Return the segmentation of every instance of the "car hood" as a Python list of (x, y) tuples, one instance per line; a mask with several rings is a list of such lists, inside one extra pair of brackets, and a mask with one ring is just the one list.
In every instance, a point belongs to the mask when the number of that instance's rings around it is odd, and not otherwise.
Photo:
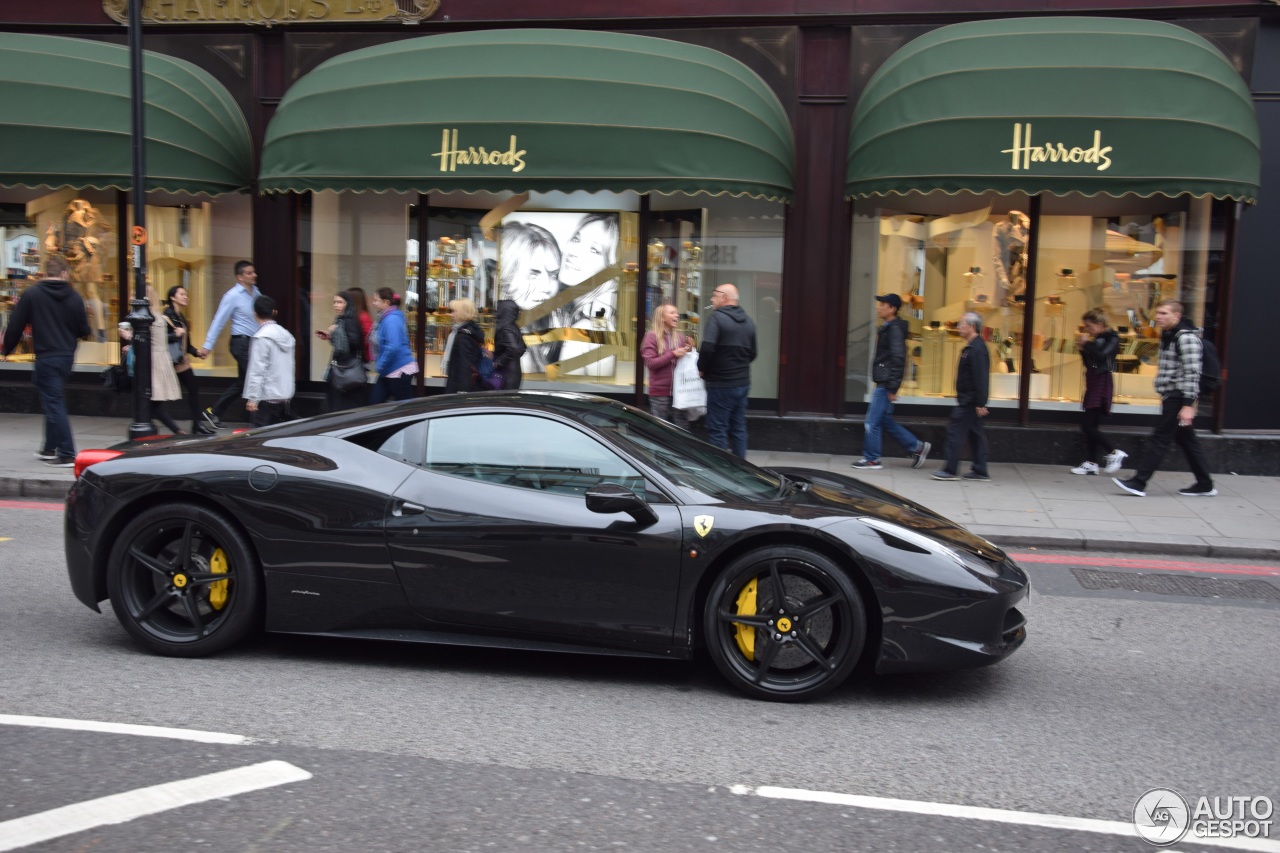
[(801, 468), (775, 468), (771, 470), (807, 487), (793, 496), (789, 502), (796, 510), (845, 517), (872, 517), (893, 523), (988, 559), (1004, 560), (1006, 556), (1002, 549), (927, 508), (910, 500), (852, 477), (827, 471)]

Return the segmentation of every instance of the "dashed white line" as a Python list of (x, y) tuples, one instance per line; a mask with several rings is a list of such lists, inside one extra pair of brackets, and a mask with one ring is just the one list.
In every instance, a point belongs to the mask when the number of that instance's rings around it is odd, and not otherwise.
[(0, 853), (103, 826), (124, 823), (131, 820), (185, 806), (313, 778), (312, 774), (284, 761), (275, 760), (249, 766), (139, 789), (83, 802), (0, 823)]
[[(769, 786), (753, 787), (733, 784), (729, 789), (734, 794), (803, 801), (868, 809), (976, 820), (1115, 835), (1136, 839), (1140, 837), (1132, 823), (921, 801), (914, 801)], [(1272, 853), (1280, 853), (1280, 841), (1257, 838), (1203, 838), (1188, 833), (1179, 843)]]
[(240, 735), (194, 730), (71, 719), (0, 714), (0, 724), (9, 725), (97, 732), (176, 739), (206, 743), (229, 744), (246, 744), (251, 742), (250, 738)]

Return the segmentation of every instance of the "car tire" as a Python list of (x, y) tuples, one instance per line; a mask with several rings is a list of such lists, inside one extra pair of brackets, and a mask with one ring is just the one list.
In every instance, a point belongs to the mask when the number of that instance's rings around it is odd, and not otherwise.
[(107, 570), (108, 595), (118, 620), (132, 637), (152, 652), (166, 656), (197, 657), (215, 654), (246, 638), (260, 623), (262, 581), (254, 552), (244, 534), (219, 514), (199, 505), (179, 503), (153, 507), (125, 526), (112, 547)]
[(806, 701), (824, 695), (844, 682), (859, 660), (865, 642), (867, 621), (862, 599), (847, 573), (826, 556), (802, 547), (776, 546), (755, 550), (738, 557), (720, 573), (712, 587), (704, 608), (703, 627), (710, 656), (724, 677), (737, 689), (754, 698), (776, 701)]

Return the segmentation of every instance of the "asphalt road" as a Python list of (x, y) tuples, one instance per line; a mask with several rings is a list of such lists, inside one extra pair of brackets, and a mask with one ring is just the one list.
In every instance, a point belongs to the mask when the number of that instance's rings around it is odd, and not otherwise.
[[(1030, 637), (1025, 647), (1000, 666), (970, 672), (857, 680), (820, 703), (796, 706), (752, 702), (729, 691), (709, 665), (269, 636), (213, 659), (190, 661), (153, 657), (134, 648), (107, 608), (97, 615), (71, 597), (61, 554), (61, 514), (47, 508), (6, 503), (0, 514), (0, 714), (127, 723), (238, 734), (250, 740), (240, 745), (193, 743), (153, 737), (0, 725), (0, 850), (13, 821), (61, 806), (267, 762), (286, 762), (311, 776), (18, 848), (33, 850), (659, 850), (1150, 850), (1142, 841), (1097, 833), (759, 796), (760, 785), (1129, 823), (1136, 798), (1152, 787), (1171, 787), (1187, 797), (1265, 795), (1280, 801), (1276, 697), (1280, 691), (1280, 568), (1205, 561), (1203, 574), (1178, 566), (1125, 565), (1125, 558), (1027, 556), (1035, 592), (1027, 608)], [(1147, 592), (1104, 573), (1224, 581), (1215, 588), (1166, 581)]]

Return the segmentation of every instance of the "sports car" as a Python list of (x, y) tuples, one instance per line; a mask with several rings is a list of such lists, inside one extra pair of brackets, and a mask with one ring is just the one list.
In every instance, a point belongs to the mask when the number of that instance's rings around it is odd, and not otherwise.
[(1025, 642), (1025, 619), (1017, 607), (1029, 593), (1028, 577), (1002, 550), (917, 504), (848, 476), (809, 469), (761, 469), (628, 405), (583, 394), (525, 391), (450, 395), (386, 404), (212, 438), (178, 439), (81, 452), (65, 512), (65, 548), (72, 590), (93, 610), (107, 598), (124, 629), (143, 647), (166, 656), (203, 656), (224, 650), (260, 628), (275, 632), (685, 659), (704, 652), (733, 686), (751, 697), (784, 701), (810, 700), (839, 686), (856, 669), (886, 673), (973, 667), (1001, 661)]

